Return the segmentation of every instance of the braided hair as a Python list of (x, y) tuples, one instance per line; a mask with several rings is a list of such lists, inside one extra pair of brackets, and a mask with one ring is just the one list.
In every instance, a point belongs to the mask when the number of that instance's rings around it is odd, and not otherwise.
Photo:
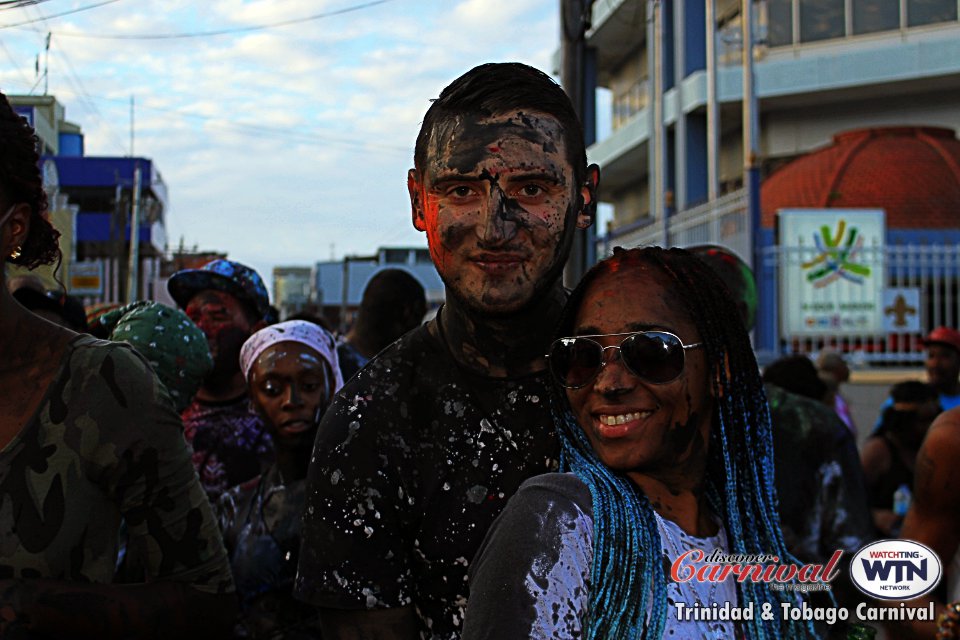
[[(711, 268), (686, 250), (649, 247), (628, 250), (616, 249), (613, 256), (592, 267), (573, 292), (559, 325), (558, 336), (571, 336), (576, 316), (591, 283), (601, 276), (642, 265), (652, 266), (659, 271), (702, 337), (715, 398), (705, 484), (708, 503), (722, 519), (733, 554), (770, 554), (792, 561), (781, 536), (775, 491), (770, 416), (755, 357), (735, 304), (726, 293), (721, 281)], [(575, 473), (591, 491), (594, 515), (594, 555), (587, 625), (587, 638), (619, 639), (661, 638), (667, 616), (666, 579), (660, 557), (660, 540), (653, 507), (641, 490), (623, 473), (612, 470), (602, 463), (571, 411), (565, 396), (558, 391), (554, 397), (564, 417), (559, 429), (562, 445), (561, 470)], [(752, 640), (815, 636), (809, 622), (755, 619), (743, 622), (743, 634)], [(737, 584), (741, 605), (751, 603), (758, 612), (766, 602), (779, 610), (781, 603), (799, 604), (795, 592), (771, 590), (766, 583), (746, 581)]]

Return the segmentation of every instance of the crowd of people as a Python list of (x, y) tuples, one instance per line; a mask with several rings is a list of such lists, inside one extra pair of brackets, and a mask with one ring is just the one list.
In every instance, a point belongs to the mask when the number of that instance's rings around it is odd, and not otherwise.
[[(851, 375), (840, 353), (787, 357), (760, 369), (750, 344), (757, 292), (748, 266), (722, 247), (617, 249), (568, 292), (561, 279), (575, 236), (594, 221), (601, 170), (587, 162), (581, 125), (567, 94), (545, 74), (524, 64), (480, 64), (448, 85), (425, 113), (408, 178), (412, 225), (426, 234), (430, 255), (445, 285), (445, 304), (429, 318), (422, 286), (404, 270), (383, 270), (368, 283), (354, 326), (339, 335), (310, 315), (279, 322), (259, 273), (226, 258), (173, 274), (167, 286), (176, 307), (148, 301), (91, 310), (23, 275), (0, 280), (0, 638), (255, 638), (408, 640), (414, 638), (847, 638), (848, 625), (781, 617), (728, 620), (682, 619), (676, 612), (724, 602), (743, 607), (853, 604), (866, 598), (841, 573), (831, 593), (774, 588), (764, 581), (674, 579), (670, 566), (690, 551), (779, 558), (824, 565), (837, 549), (851, 554), (869, 541), (900, 536), (926, 543), (945, 560), (948, 588), (926, 597), (944, 614), (941, 635), (960, 617), (960, 480), (952, 470), (960, 448), (960, 409), (942, 412), (960, 403), (960, 332), (941, 326), (926, 337), (928, 381), (894, 385), (877, 426), (861, 448), (842, 385)], [(59, 260), (58, 233), (48, 221), (35, 135), (0, 93), (0, 252), (6, 263), (30, 269)], [(935, 637), (937, 620), (892, 629), (893, 637)]]

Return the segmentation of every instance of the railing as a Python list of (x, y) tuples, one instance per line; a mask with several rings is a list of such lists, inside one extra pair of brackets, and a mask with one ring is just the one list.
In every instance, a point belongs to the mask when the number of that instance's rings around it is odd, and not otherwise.
[(783, 268), (788, 265), (797, 265), (809, 259), (809, 248), (773, 246), (764, 250), (763, 265), (765, 275), (778, 285), (777, 342), (782, 353), (815, 353), (827, 347), (849, 354), (854, 364), (920, 364), (925, 356), (921, 338), (935, 327), (943, 325), (957, 328), (960, 321), (960, 245), (902, 245), (864, 249), (865, 259), (881, 267), (883, 273), (884, 299), (882, 303), (883, 325), (878, 331), (862, 332), (840, 327), (834, 332), (825, 331), (822, 335), (789, 334), (784, 327), (783, 297), (789, 294), (791, 283), (782, 281)]
[[(946, 245), (903, 245), (864, 248), (865, 259), (883, 273), (883, 326), (875, 331), (858, 331), (848, 326), (824, 330), (821, 335), (792, 334), (785, 330), (784, 313), (786, 306), (784, 296), (791, 296), (797, 285), (782, 281), (784, 267), (810, 262), (812, 256), (810, 247), (790, 247), (772, 246), (764, 249), (760, 269), (754, 268), (760, 292), (761, 314), (768, 318), (774, 313), (776, 353), (764, 354), (769, 358), (788, 353), (816, 353), (827, 347), (849, 354), (852, 365), (914, 365), (922, 362), (924, 355), (922, 337), (932, 329), (942, 325), (960, 329), (960, 245)], [(727, 247), (753, 266), (745, 190), (739, 190), (707, 203), (668, 217), (667, 245), (683, 247), (704, 244), (715, 244)], [(661, 221), (632, 226), (601, 238), (598, 244), (598, 257), (611, 255), (614, 246), (629, 247), (664, 244), (665, 236)], [(848, 302), (859, 302), (852, 295)]]
[[(672, 246), (685, 247), (702, 244), (715, 244), (727, 247), (743, 258), (748, 264), (752, 264), (750, 244), (746, 192), (741, 189), (722, 196), (713, 201), (676, 213), (668, 218), (667, 242)], [(629, 247), (664, 244), (663, 222), (653, 222), (643, 226), (619, 233), (612, 233), (601, 239), (597, 255), (608, 256), (615, 246)]]

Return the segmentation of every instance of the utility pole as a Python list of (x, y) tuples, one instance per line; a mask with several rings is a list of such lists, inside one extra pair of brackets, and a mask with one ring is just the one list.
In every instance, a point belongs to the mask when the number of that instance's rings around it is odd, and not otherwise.
[(135, 119), (134, 95), (130, 95), (130, 157), (134, 157), (134, 145)]
[(127, 289), (127, 303), (137, 302), (139, 295), (138, 287), (139, 271), (139, 224), (141, 177), (141, 167), (137, 162), (134, 171), (134, 179), (131, 209), (130, 234), (129, 257)]
[[(596, 73), (595, 52), (586, 45), (586, 33), (591, 25), (593, 0), (561, 0), (561, 84), (570, 98), (583, 126), (585, 146), (590, 146), (596, 139), (595, 89), (596, 85)], [(597, 220), (594, 224), (574, 236), (573, 246), (565, 268), (564, 281), (569, 288), (575, 286), (582, 276), (597, 260), (596, 252)]]
[(49, 89), (49, 53), (52, 33), (48, 32), (46, 36), (45, 43), (44, 83), (44, 91), (43, 95), (49, 95), (48, 91)]
[(654, 160), (652, 169), (653, 179), (653, 215), (662, 225), (661, 246), (668, 249), (671, 245), (665, 198), (666, 194), (666, 137), (663, 102), (664, 87), (663, 70), (663, 8), (660, 0), (650, 0), (650, 13), (653, 23), (653, 44), (651, 60), (653, 67), (653, 104), (651, 109), (653, 121), (651, 132), (653, 139), (653, 148)]
[(717, 92), (716, 25), (716, 0), (706, 0), (706, 76), (707, 86), (706, 90), (707, 100), (707, 176), (708, 198), (711, 203), (715, 201), (719, 194), (719, 180), (718, 157), (720, 124)]
[[(750, 235), (750, 256), (752, 268), (760, 284), (765, 276), (760, 203), (759, 132), (759, 114), (755, 83), (753, 17), (753, 0), (741, 0), (743, 102), (742, 117), (744, 183), (746, 192)], [(762, 298), (763, 286), (757, 286), (758, 319), (754, 332), (754, 343), (758, 352), (773, 352), (775, 348), (772, 333), (764, 320), (770, 317), (770, 312), (763, 309), (772, 310), (770, 303)]]

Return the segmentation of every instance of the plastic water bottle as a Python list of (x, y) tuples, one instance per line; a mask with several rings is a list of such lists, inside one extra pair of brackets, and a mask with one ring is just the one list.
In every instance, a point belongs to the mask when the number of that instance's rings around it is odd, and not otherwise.
[(893, 498), (893, 511), (897, 516), (904, 517), (908, 511), (911, 501), (912, 495), (909, 486), (905, 484), (901, 484), (895, 492)]

